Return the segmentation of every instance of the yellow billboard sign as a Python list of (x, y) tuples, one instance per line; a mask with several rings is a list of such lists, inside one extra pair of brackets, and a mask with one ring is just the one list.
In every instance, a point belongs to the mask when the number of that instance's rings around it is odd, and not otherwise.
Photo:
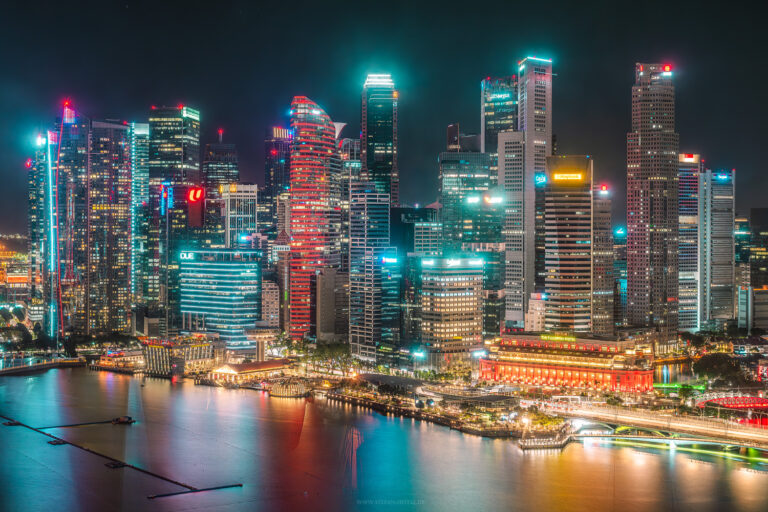
[(552, 177), (553, 181), (583, 181), (583, 173), (579, 172), (570, 172), (568, 173), (554, 173)]

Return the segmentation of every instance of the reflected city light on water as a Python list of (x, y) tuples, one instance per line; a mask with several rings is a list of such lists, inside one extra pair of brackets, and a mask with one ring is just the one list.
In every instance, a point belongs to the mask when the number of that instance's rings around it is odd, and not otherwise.
[[(122, 503), (125, 510), (163, 510), (183, 508), (206, 510), (359, 510), (364, 500), (416, 503), (415, 510), (497, 510), (499, 503), (513, 504), (511, 510), (568, 510), (568, 503), (590, 503), (590, 512), (607, 512), (624, 508), (641, 511), (664, 510), (672, 496), (680, 508), (693, 507), (695, 503), (714, 502), (730, 510), (759, 510), (756, 504), (768, 502), (768, 474), (758, 470), (768, 462), (761, 452), (722, 452), (701, 447), (635, 442), (586, 440), (570, 444), (563, 450), (521, 451), (513, 441), (475, 437), (435, 424), (379, 414), (359, 407), (314, 400), (270, 398), (265, 392), (244, 389), (232, 390), (196, 385), (186, 378), (175, 385), (166, 380), (73, 369), (53, 370), (32, 376), (0, 378), (0, 413), (34, 426), (60, 425), (130, 415), (139, 421), (131, 426), (107, 424), (55, 429), (54, 435), (172, 479), (200, 487), (243, 483), (241, 488), (173, 497), (173, 503), (145, 499), (150, 494), (179, 491), (178, 487), (128, 468), (109, 470), (101, 458), (70, 446), (50, 446), (42, 435), (17, 427), (0, 427), (0, 444), (7, 469), (5, 483), (15, 490), (0, 497), (2, 510), (20, 509), (33, 496), (44, 510), (72, 510), (101, 508), (100, 494)], [(40, 493), (40, 480), (56, 492)]]

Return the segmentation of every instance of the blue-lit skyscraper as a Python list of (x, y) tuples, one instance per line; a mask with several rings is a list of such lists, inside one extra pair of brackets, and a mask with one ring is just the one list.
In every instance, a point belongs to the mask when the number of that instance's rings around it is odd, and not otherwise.
[(147, 237), (149, 213), (149, 123), (130, 123), (130, 142), (132, 185), (131, 214), (131, 288), (132, 300), (134, 304), (144, 303), (144, 284), (147, 267)]
[(613, 264), (614, 288), (614, 323), (616, 327), (627, 327), (627, 255), (626, 251), (627, 235), (626, 227), (622, 226), (614, 227), (613, 234), (614, 241), (613, 250)]
[(490, 166), (493, 171), (498, 171), (498, 134), (503, 131), (510, 130), (518, 130), (518, 118), (517, 77), (514, 75), (506, 77), (488, 77), (481, 82), (481, 152), (489, 154), (490, 160)]
[(184, 251), (180, 253), (180, 277), (182, 329), (194, 331), (201, 330), (216, 332), (229, 348), (245, 348), (249, 346), (246, 330), (253, 328), (261, 316), (261, 251), (253, 250), (206, 250)]
[(492, 190), (495, 182), (492, 178), (490, 167), (490, 157), (483, 153), (457, 152), (444, 152), (439, 154), (439, 195), (441, 207), (441, 221), (443, 225), (443, 242), (445, 251), (461, 251), (464, 235), (470, 235), (469, 243), (476, 241), (471, 233), (472, 229), (472, 219), (476, 214), (484, 193)]
[(398, 93), (390, 74), (369, 74), (366, 79), (362, 94), (362, 138), (361, 153), (362, 173), (365, 179), (374, 183), (380, 191), (389, 195), (392, 205), (397, 206), (399, 202), (398, 139)]
[(51, 164), (51, 190), (53, 215), (50, 221), (55, 225), (51, 243), (53, 269), (51, 286), (57, 299), (51, 299), (58, 314), (57, 329), (61, 332), (70, 329), (79, 333), (86, 333), (86, 311), (88, 246), (88, 167), (90, 120), (76, 112), (70, 102), (65, 101), (62, 113), (53, 132), (53, 136), (49, 133), (49, 160)]

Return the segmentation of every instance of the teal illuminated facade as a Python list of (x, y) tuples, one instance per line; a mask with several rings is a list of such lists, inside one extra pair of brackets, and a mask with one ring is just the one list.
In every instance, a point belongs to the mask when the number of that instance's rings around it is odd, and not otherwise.
[(504, 223), (504, 192), (498, 189), (495, 171), (491, 170), (491, 158), (489, 154), (465, 152), (443, 152), (439, 157), (440, 202), (442, 206), (441, 219), (443, 228), (442, 239), (443, 256), (452, 256), (460, 252), (475, 254), (485, 262), (483, 269), (483, 333), (485, 337), (494, 337), (500, 334), (503, 321), (505, 297), (504, 290), (504, 249), (502, 227)]
[(505, 77), (488, 77), (481, 82), (481, 152), (489, 154), (491, 168), (496, 171), (498, 167), (498, 134), (503, 131), (510, 130), (516, 130), (518, 125), (518, 104), (517, 77), (513, 75)]
[(131, 212), (131, 288), (132, 300), (134, 304), (143, 303), (143, 285), (147, 264), (147, 237), (149, 214), (149, 123), (130, 123), (130, 147), (132, 179)]
[(246, 348), (250, 346), (245, 331), (254, 327), (256, 322), (261, 319), (261, 250), (196, 250), (179, 252), (180, 273), (182, 329), (190, 331), (210, 331), (218, 333), (221, 340), (232, 348)]
[(361, 162), (364, 179), (375, 183), (379, 191), (389, 195), (392, 205), (399, 205), (398, 139), (398, 93), (390, 74), (369, 74), (365, 82), (362, 95), (362, 129)]
[(496, 181), (492, 176), (490, 168), (490, 159), (488, 154), (464, 152), (444, 152), (439, 155), (439, 194), (441, 207), (441, 220), (443, 224), (443, 238), (444, 250), (449, 251), (461, 250), (466, 235), (471, 239), (467, 242), (473, 242), (478, 228), (474, 223), (474, 219), (478, 211), (478, 206), (482, 206), (482, 196), (493, 189)]

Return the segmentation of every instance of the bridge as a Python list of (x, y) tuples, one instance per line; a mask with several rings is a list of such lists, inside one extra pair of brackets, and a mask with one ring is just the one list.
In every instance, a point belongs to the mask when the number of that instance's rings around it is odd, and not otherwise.
[(677, 447), (681, 446), (704, 445), (717, 445), (725, 449), (754, 448), (760, 448), (753, 443), (744, 443), (736, 441), (726, 441), (706, 438), (702, 437), (682, 436), (649, 435), (615, 434), (592, 434), (594, 433), (580, 434), (571, 434), (571, 438), (575, 440), (594, 439), (617, 440), (625, 441), (642, 442), (670, 445)]
[[(607, 406), (597, 406), (589, 404), (561, 404), (549, 402), (542, 402), (541, 407), (546, 413), (572, 418), (583, 418), (614, 425), (627, 425), (637, 428), (657, 431), (661, 436), (661, 432), (673, 432), (686, 435), (683, 439), (697, 439), (700, 444), (711, 443), (754, 448), (768, 450), (768, 429), (737, 424), (726, 420), (710, 418), (706, 419), (686, 416), (677, 416), (649, 411)], [(595, 437), (606, 437), (603, 435)]]
[(700, 408), (704, 408), (708, 404), (714, 404), (724, 408), (733, 409), (759, 409), (764, 410), (768, 409), (768, 399), (760, 397), (750, 396), (746, 396), (737, 392), (712, 392), (695, 396), (695, 405)]

